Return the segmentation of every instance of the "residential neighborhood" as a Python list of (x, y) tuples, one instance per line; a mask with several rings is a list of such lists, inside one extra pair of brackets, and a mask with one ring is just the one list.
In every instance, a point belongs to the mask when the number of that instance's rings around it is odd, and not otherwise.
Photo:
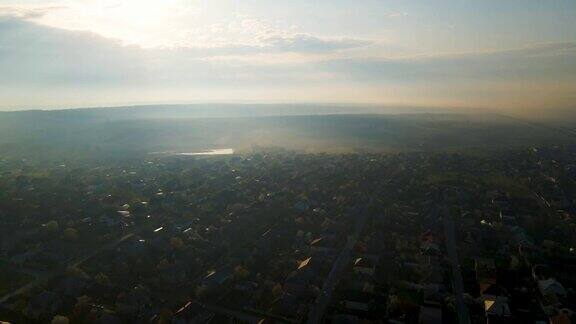
[(272, 149), (220, 157), (152, 156), (143, 159), (78, 165), (62, 163), (38, 164), (23, 160), (2, 160), (0, 167), (0, 284), (0, 320), (12, 323), (442, 323), (573, 323), (575, 310), (576, 264), (576, 166), (576, 147), (559, 146), (507, 151), (483, 156), (456, 153), (338, 154), (311, 154)]

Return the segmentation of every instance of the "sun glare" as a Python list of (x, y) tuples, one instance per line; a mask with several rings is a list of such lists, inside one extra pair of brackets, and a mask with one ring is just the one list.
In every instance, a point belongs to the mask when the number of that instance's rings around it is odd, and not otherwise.
[(121, 1), (81, 1), (72, 3), (52, 13), (38, 18), (38, 22), (54, 27), (78, 30), (90, 31), (108, 38), (116, 39), (127, 45), (136, 45), (144, 47), (168, 47), (185, 45), (189, 36), (195, 25), (195, 17), (199, 12), (199, 8), (190, 2), (186, 3), (174, 0), (163, 1), (147, 0), (125, 0)]

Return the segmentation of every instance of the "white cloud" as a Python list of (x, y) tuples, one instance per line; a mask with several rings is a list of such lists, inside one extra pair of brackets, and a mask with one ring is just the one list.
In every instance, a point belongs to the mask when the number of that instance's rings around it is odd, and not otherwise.
[(348, 38), (322, 38), (306, 34), (296, 34), (292, 35), (277, 35), (261, 38), (262, 43), (266, 45), (282, 51), (299, 52), (327, 52), (362, 47), (372, 44), (372, 41)]
[(404, 12), (392, 12), (390, 13), (384, 14), (384, 17), (389, 18), (394, 18), (407, 17), (408, 15), (408, 13)]
[[(249, 89), (253, 96), (287, 93), (302, 97), (311, 96), (310, 89), (323, 90), (313, 93), (331, 93), (336, 88), (344, 98), (346, 88), (370, 88), (368, 100), (376, 100), (380, 94), (402, 93), (408, 101), (417, 97), (424, 101), (436, 92), (448, 97), (451, 88), (454, 93), (469, 96), (477, 85), (486, 98), (505, 89), (521, 93), (519, 85), (530, 83), (530, 93), (540, 85), (550, 93), (566, 96), (576, 78), (576, 45), (572, 42), (558, 42), (505, 50), (493, 50), (450, 47), (450, 52), (437, 55), (428, 54), (441, 52), (443, 47), (415, 47), (402, 42), (412, 36), (413, 19), (381, 19), (407, 16), (401, 8), (395, 8), (387, 14), (374, 13), (378, 20), (390, 25), (411, 25), (395, 36), (392, 26), (387, 34), (367, 33), (361, 28), (337, 28), (325, 26), (309, 18), (299, 20), (293, 11), (284, 21), (277, 15), (264, 15), (257, 10), (245, 12), (222, 1), (146, 0), (57, 0), (43, 5), (0, 5), (0, 86), (3, 94), (11, 93), (8, 89), (21, 89), (22, 98), (26, 97), (24, 89), (35, 93), (40, 98), (40, 91), (60, 97), (82, 89), (96, 99), (104, 87), (122, 98), (125, 89), (132, 89), (134, 94), (146, 92), (147, 98), (153, 98), (156, 92), (175, 94), (194, 88), (197, 93), (225, 94)], [(556, 91), (554, 83), (563, 85)], [(30, 3), (42, 0), (25, 0)]]
[(385, 84), (391, 83), (414, 84), (418, 83), (422, 84), (439, 83), (456, 85), (460, 82), (520, 82), (530, 81), (534, 84), (541, 82), (576, 82), (576, 42), (561, 42), (557, 43), (539, 44), (521, 48), (468, 52), (413, 56), (394, 58), (369, 57), (346, 59), (327, 60), (319, 64), (324, 68), (338, 73), (343, 77), (373, 83)]
[(53, 5), (55, 6), (0, 6), (0, 17), (11, 17), (21, 19), (33, 19), (40, 18), (44, 16), (49, 12), (59, 10), (67, 8), (63, 6), (59, 6)]
[(229, 13), (225, 15), (214, 14), (215, 8), (202, 7), (189, 2), (175, 0), (159, 1), (152, 0), (94, 1), (85, 0), (69, 3), (55, 2), (51, 5), (33, 6), (0, 6), (0, 15), (29, 21), (45, 26), (67, 30), (86, 31), (108, 38), (115, 39), (126, 45), (136, 45), (146, 48), (188, 48), (196, 54), (221, 52), (217, 55), (254, 53), (265, 52), (269, 53), (278, 52), (322, 53), (366, 46), (372, 42), (352, 38), (324, 37), (298, 32), (298, 27), (293, 24), (267, 20), (244, 14)]

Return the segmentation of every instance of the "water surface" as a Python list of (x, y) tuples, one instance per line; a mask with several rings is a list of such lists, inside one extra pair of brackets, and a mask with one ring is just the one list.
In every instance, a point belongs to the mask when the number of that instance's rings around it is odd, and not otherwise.
[(234, 154), (234, 149), (229, 148), (225, 148), (223, 149), (216, 149), (194, 152), (178, 153), (177, 155), (191, 156), (206, 155), (229, 155)]

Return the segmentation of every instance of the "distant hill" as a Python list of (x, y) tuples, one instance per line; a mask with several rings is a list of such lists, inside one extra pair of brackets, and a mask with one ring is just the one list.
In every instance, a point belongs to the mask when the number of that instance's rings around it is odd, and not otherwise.
[(543, 126), (485, 112), (407, 108), (395, 108), (313, 105), (216, 105), (153, 106), (43, 111), (6, 112), (0, 114), (0, 153), (4, 155), (31, 156), (57, 156), (71, 154), (86, 156), (120, 156), (171, 151), (175, 152), (214, 148), (233, 148), (239, 150), (249, 150), (255, 146), (269, 146), (316, 151), (350, 151), (361, 150), (378, 151), (490, 149), (572, 141), (572, 137), (553, 126)]

